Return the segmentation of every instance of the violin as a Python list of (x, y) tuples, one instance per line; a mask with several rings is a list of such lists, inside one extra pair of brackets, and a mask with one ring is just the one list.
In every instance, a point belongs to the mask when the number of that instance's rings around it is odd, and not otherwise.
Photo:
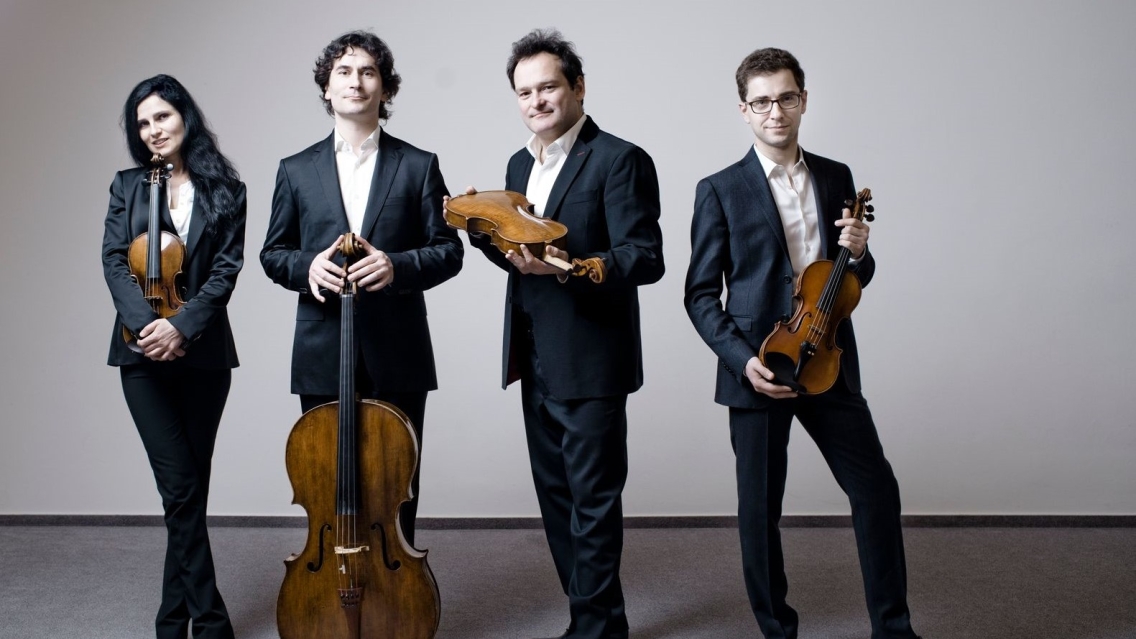
[[(150, 162), (153, 166), (145, 180), (150, 186), (150, 198), (147, 231), (137, 236), (128, 247), (128, 262), (132, 280), (139, 285), (144, 297), (159, 318), (168, 318), (177, 314), (185, 303), (183, 297), (186, 288), (178, 286), (186, 251), (185, 245), (177, 235), (160, 229), (161, 184), (169, 179), (174, 165), (167, 164), (161, 155), (155, 154)], [(123, 326), (123, 337), (130, 349), (136, 352), (143, 352), (137, 344), (136, 337), (127, 327)], [(155, 243), (150, 238), (160, 238)]]
[[(835, 343), (836, 327), (848, 318), (860, 300), (862, 288), (858, 277), (848, 270), (851, 251), (842, 246), (836, 260), (818, 260), (809, 265), (799, 276), (794, 293), (795, 310), (791, 320), (777, 324), (760, 347), (759, 359), (774, 375), (773, 383), (786, 386), (803, 395), (817, 395), (831, 388), (838, 376), (842, 350)], [(844, 205), (850, 208), (854, 219), (872, 221), (874, 207), (868, 203), (872, 198), (870, 189), (865, 188), (857, 194), (855, 201), (847, 200)]]
[[(389, 403), (355, 398), (356, 343), (353, 315), (357, 285), (348, 281), (341, 295), (340, 400), (308, 410), (295, 424), (286, 443), (286, 466), (294, 491), (294, 502), (307, 510), (309, 530), (304, 550), (285, 559), (286, 573), (277, 600), (277, 622), (280, 639), (430, 639), (434, 637), (441, 617), (439, 591), (423, 551), (410, 547), (398, 520), (400, 505), (411, 498), (411, 481), (418, 463), (419, 444), (411, 422), (403, 412)], [(345, 235), (340, 248), (349, 266), (365, 254), (354, 233)]]
[(445, 203), (443, 215), (448, 225), (471, 234), (488, 235), (494, 245), (504, 254), (511, 250), (520, 255), (522, 245), (526, 246), (533, 256), (573, 276), (587, 276), (593, 283), (602, 283), (605, 278), (605, 267), (602, 259), (598, 257), (575, 259), (570, 263), (562, 259), (545, 254), (545, 247), (553, 246), (564, 251), (568, 227), (554, 220), (538, 217), (532, 214), (533, 206), (523, 194), (502, 190), (460, 195), (450, 199)]

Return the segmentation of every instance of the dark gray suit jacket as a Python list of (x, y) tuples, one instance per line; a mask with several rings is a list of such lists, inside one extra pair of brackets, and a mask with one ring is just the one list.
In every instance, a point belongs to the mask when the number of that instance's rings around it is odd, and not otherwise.
[[(459, 273), (464, 249), (455, 231), (446, 226), (442, 216), (442, 197), (447, 194), (436, 155), (417, 148), (382, 131), (380, 135), (378, 159), (360, 235), (389, 256), (394, 267), (393, 283), (378, 292), (360, 291), (356, 298), (355, 332), (359, 341), (359, 352), (379, 390), (394, 392), (428, 391), (438, 388), (423, 292)], [(334, 135), (280, 162), (272, 205), (272, 214), (260, 258), (266, 274), (276, 283), (298, 293), (295, 337), (293, 346), (291, 388), (295, 394), (334, 395), (338, 394), (340, 314), (339, 299), (333, 295), (321, 304), (308, 291), (308, 270), (315, 256), (350, 229), (342, 199), (335, 158)]]
[[(200, 213), (206, 204), (201, 197), (195, 198), (179, 285), (184, 287), (183, 299), (186, 303), (178, 314), (168, 319), (185, 337), (185, 355), (168, 364), (198, 368), (234, 368), (239, 364), (226, 309), (243, 262), (246, 210), (245, 188), (242, 183), (235, 197), (237, 212), (228, 228), (216, 234), (205, 233)], [(143, 297), (140, 287), (130, 276), (128, 249), (134, 238), (147, 231), (150, 199), (150, 185), (144, 181), (150, 169), (134, 168), (118, 172), (111, 186), (108, 212), (105, 223), (102, 253), (104, 275), (117, 311), (107, 363), (116, 366), (149, 362), (144, 356), (129, 349), (122, 337), (123, 324), (135, 334), (158, 317)], [(177, 234), (164, 196), (161, 203), (161, 230)]]
[[(741, 161), (698, 182), (691, 233), (692, 251), (685, 287), (685, 307), (696, 329), (720, 360), (714, 401), (733, 408), (762, 408), (774, 400), (753, 390), (744, 373), (746, 363), (759, 352), (760, 346), (777, 322), (789, 319), (793, 311), (794, 279), (782, 222), (756, 151), (752, 148)], [(848, 166), (804, 151), (804, 158), (815, 184), (823, 257), (832, 260), (839, 254), (839, 230), (833, 223), (841, 217), (844, 200), (856, 197), (852, 176)], [(840, 324), (835, 339), (843, 350), (839, 380), (852, 392), (860, 391), (858, 356), (850, 319)], [(852, 271), (866, 286), (874, 274), (875, 260), (868, 250)], [(721, 302), (724, 281), (727, 294), (725, 308)]]
[[(532, 320), (535, 345), (551, 394), (562, 400), (630, 394), (642, 386), (643, 376), (637, 287), (658, 281), (664, 273), (658, 179), (650, 155), (632, 144), (604, 132), (589, 118), (582, 128), (553, 187), (543, 214), (568, 226), (566, 250), (572, 258), (602, 257), (606, 267), (606, 282), (597, 285), (585, 277), (572, 277), (563, 285), (553, 276), (521, 275), (486, 238), (471, 237), (471, 242), (509, 273), (505, 313), (502, 385), (510, 383), (514, 304), (522, 307)], [(509, 159), (505, 189), (525, 193), (534, 159), (524, 148)]]

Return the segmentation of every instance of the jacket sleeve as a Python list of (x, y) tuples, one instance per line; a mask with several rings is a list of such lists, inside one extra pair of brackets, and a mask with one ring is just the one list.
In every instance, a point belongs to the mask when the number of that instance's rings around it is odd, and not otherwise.
[(102, 260), (105, 279), (111, 294), (114, 305), (126, 328), (135, 334), (139, 333), (145, 326), (157, 319), (158, 315), (145, 300), (139, 285), (129, 271), (128, 250), (133, 238), (130, 222), (130, 213), (126, 204), (126, 189), (134, 188), (134, 184), (126, 184), (126, 172), (118, 172), (110, 187), (110, 198), (105, 222), (102, 249)]
[(630, 146), (615, 159), (606, 178), (603, 193), (603, 208), (610, 244), (609, 250), (583, 255), (571, 255), (572, 258), (600, 257), (604, 261), (606, 273), (605, 282), (597, 285), (585, 277), (571, 277), (564, 284), (581, 292), (631, 288), (656, 282), (661, 279), (665, 271), (662, 247), (662, 235), (659, 223), (661, 206), (657, 173), (651, 157), (639, 147)]
[(697, 186), (691, 232), (691, 259), (686, 278), (684, 304), (691, 321), (699, 334), (739, 381), (745, 383), (744, 374), (746, 363), (757, 354), (735, 321), (723, 308), (721, 300), (724, 276), (731, 263), (729, 228), (720, 199), (711, 181), (705, 178)]
[(278, 171), (273, 197), (271, 214), (264, 244), (260, 254), (260, 261), (265, 272), (271, 280), (287, 289), (308, 294), (308, 273), (311, 265), (319, 251), (303, 251), (301, 241), (300, 214), (295, 198), (286, 163), (281, 161)]
[(226, 307), (234, 289), (238, 275), (243, 265), (244, 246), (247, 210), (246, 188), (242, 182), (234, 196), (235, 211), (232, 219), (219, 231), (214, 239), (216, 250), (211, 259), (209, 275), (193, 297), (186, 301), (180, 312), (168, 320), (190, 341), (196, 339)]
[(422, 185), (417, 221), (425, 242), (420, 248), (389, 254), (394, 270), (394, 280), (387, 290), (391, 293), (422, 291), (433, 287), (453, 277), (461, 270), (464, 247), (456, 231), (446, 224), (442, 208), (443, 197), (448, 195), (436, 156), (431, 153)]

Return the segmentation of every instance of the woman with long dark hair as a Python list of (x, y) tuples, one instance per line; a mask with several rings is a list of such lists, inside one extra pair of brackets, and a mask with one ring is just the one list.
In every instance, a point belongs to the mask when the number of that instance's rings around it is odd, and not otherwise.
[[(129, 151), (137, 166), (117, 173), (111, 186), (102, 250), (104, 274), (117, 312), (107, 364), (119, 367), (125, 398), (148, 456), (163, 505), (168, 534), (161, 603), (156, 619), (157, 639), (186, 639), (191, 625), (194, 639), (232, 639), (233, 629), (217, 586), (206, 521), (211, 461), (217, 431), (230, 386), (231, 369), (239, 365), (226, 309), (243, 261), (246, 208), (245, 187), (231, 163), (218, 150), (216, 140), (192, 97), (175, 78), (161, 74), (137, 84), (123, 108), (122, 123)], [(133, 239), (147, 230), (151, 189), (146, 180), (154, 153), (174, 168), (160, 190), (161, 230), (178, 235), (187, 247), (179, 284), (185, 304), (176, 315), (162, 320), (149, 304), (128, 266), (128, 247)], [(134, 350), (125, 342), (123, 328), (136, 338)]]

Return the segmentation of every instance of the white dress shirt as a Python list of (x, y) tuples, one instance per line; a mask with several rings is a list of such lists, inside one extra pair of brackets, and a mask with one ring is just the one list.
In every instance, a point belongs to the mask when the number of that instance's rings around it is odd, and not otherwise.
[(359, 150), (355, 150), (340, 134), (338, 130), (335, 131), (335, 153), (342, 199), (351, 231), (356, 234), (361, 233), (363, 219), (366, 211), (372, 182), (376, 167), (378, 146), (381, 128), (380, 126), (362, 142)]
[(818, 211), (812, 177), (801, 152), (797, 162), (790, 167), (784, 167), (763, 156), (755, 144), (755, 151), (763, 168), (782, 221), (794, 277), (798, 276), (811, 263), (821, 258), (821, 247)]
[(193, 205), (195, 198), (195, 190), (192, 183), (188, 180), (178, 188), (176, 201), (171, 197), (169, 210), (175, 229), (183, 243), (187, 243)]
[(525, 196), (534, 206), (534, 210), (537, 216), (543, 217), (552, 188), (588, 116), (584, 115), (564, 134), (544, 149), (544, 162), (541, 161), (541, 143), (535, 134), (530, 137), (526, 147), (535, 160), (529, 179)]

